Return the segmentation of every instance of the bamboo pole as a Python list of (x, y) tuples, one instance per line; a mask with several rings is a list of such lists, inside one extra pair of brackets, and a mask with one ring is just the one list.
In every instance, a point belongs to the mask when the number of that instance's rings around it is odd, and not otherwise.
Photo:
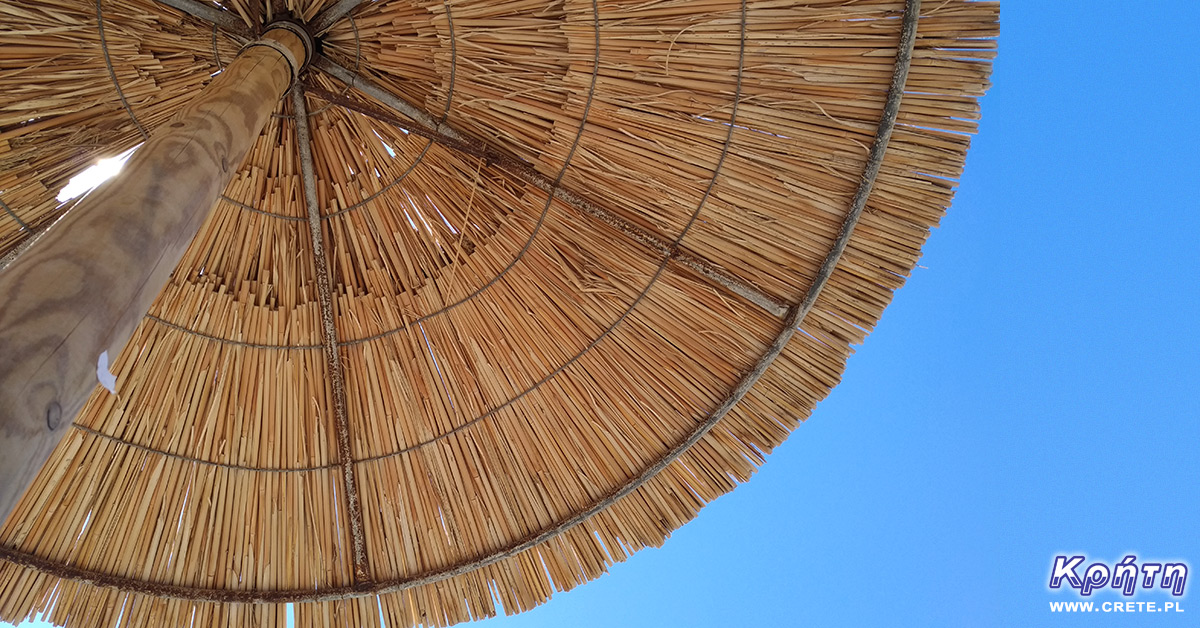
[(247, 47), (233, 63), (136, 153), (120, 176), (99, 188), (0, 274), (0, 439), (0, 520), (5, 519), (101, 378), (108, 379), (107, 363), (115, 359), (167, 280), (217, 198), (234, 173), (308, 55), (307, 44), (292, 28), (273, 28)]

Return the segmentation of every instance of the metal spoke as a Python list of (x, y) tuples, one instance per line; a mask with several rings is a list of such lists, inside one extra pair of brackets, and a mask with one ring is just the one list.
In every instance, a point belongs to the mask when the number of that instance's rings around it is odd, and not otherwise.
[(182, 11), (200, 19), (214, 24), (243, 41), (250, 39), (251, 35), (245, 23), (236, 14), (219, 9), (212, 5), (193, 0), (155, 0), (158, 2)]
[(443, 136), (456, 140), (464, 140), (463, 136), (447, 124), (438, 120), (421, 108), (406, 101), (377, 85), (368, 78), (345, 67), (321, 54), (314, 61), (313, 66), (346, 84), (366, 94), (391, 109), (427, 128), (432, 130)]
[(338, 2), (328, 7), (323, 11), (310, 23), (310, 27), (314, 36), (320, 35), (330, 28), (338, 21), (367, 0), (339, 0)]
[(325, 248), (318, 202), (310, 132), (303, 85), (297, 82), (291, 92), (302, 176), (304, 200), (306, 204), (317, 278), (319, 303), (322, 314), (324, 349), (333, 397), (339, 456), (344, 479), (347, 514), (349, 521), (356, 583), (370, 582), (370, 573), (367, 568), (365, 542), (363, 536), (363, 518), (350, 443), (347, 404), (343, 371), (337, 340), (331, 281), (328, 259)]

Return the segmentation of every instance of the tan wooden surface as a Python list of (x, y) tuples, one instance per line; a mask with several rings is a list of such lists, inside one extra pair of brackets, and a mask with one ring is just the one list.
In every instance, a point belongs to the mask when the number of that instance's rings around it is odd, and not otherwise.
[[(169, 277), (219, 195), (233, 175), (294, 76), (291, 65), (279, 51), (266, 46), (250, 46), (193, 101), (137, 151), (119, 175), (99, 188), (0, 273), (0, 444), (0, 521), (9, 513), (97, 385), (97, 365), (102, 352), (114, 361)], [(275, 29), (264, 35), (288, 47), (302, 61), (306, 51), (297, 35)]]

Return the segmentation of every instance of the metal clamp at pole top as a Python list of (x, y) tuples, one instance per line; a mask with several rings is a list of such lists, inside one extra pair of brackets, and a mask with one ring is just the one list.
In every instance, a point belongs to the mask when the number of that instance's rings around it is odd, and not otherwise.
[[(315, 42), (311, 35), (303, 25), (289, 20), (280, 20), (267, 25), (266, 29), (260, 38), (247, 44), (242, 50), (258, 46), (268, 47), (280, 53), (290, 65), (294, 79), (298, 80), (302, 72), (306, 69), (315, 55)], [(278, 40), (269, 37), (272, 31), (278, 29), (285, 30), (295, 35), (301, 42), (304, 48), (304, 59), (299, 61), (291, 48)]]

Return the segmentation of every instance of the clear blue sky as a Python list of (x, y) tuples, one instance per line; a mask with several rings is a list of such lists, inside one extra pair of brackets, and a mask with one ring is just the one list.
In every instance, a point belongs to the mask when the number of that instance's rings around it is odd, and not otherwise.
[[(931, 239), (918, 269), (849, 364), (845, 380), (751, 481), (707, 508), (658, 550), (646, 550), (593, 582), (524, 615), (483, 623), (487, 628), (714, 626), (1200, 626), (1200, 574), (1189, 585), (1183, 615), (1050, 614), (1049, 601), (1081, 599), (1072, 592), (1051, 594), (1046, 585), (1053, 553), (1072, 550), (1114, 563), (1128, 551), (1143, 556), (1186, 559), (1200, 570), (1200, 331), (1200, 33), (1200, 1), (1151, 2), (1011, 0), (1002, 5), (1000, 54), (955, 205)], [(1118, 595), (1095, 593), (1097, 601), (1120, 601)], [(1170, 600), (1157, 592), (1134, 600)]]
[[(1052, 614), (1048, 602), (1080, 599), (1071, 592), (1051, 593), (1046, 586), (1053, 554), (1067, 550), (1114, 562), (1130, 551), (1142, 557), (1183, 558), (1200, 569), (1200, 332), (1200, 207), (1196, 188), (1200, 178), (1200, 1), (1153, 2), (1010, 0), (1003, 5), (1000, 56), (955, 205), (928, 245), (921, 265), (854, 358), (843, 382), (751, 481), (712, 505), (659, 549), (643, 551), (601, 578), (524, 615), (483, 622), (484, 628), (716, 626), (1200, 626), (1200, 575), (1191, 574), (1183, 614)], [(1168, 601), (1163, 593), (1143, 594), (1134, 599)], [(1096, 593), (1096, 601), (1120, 601), (1114, 593)]]

